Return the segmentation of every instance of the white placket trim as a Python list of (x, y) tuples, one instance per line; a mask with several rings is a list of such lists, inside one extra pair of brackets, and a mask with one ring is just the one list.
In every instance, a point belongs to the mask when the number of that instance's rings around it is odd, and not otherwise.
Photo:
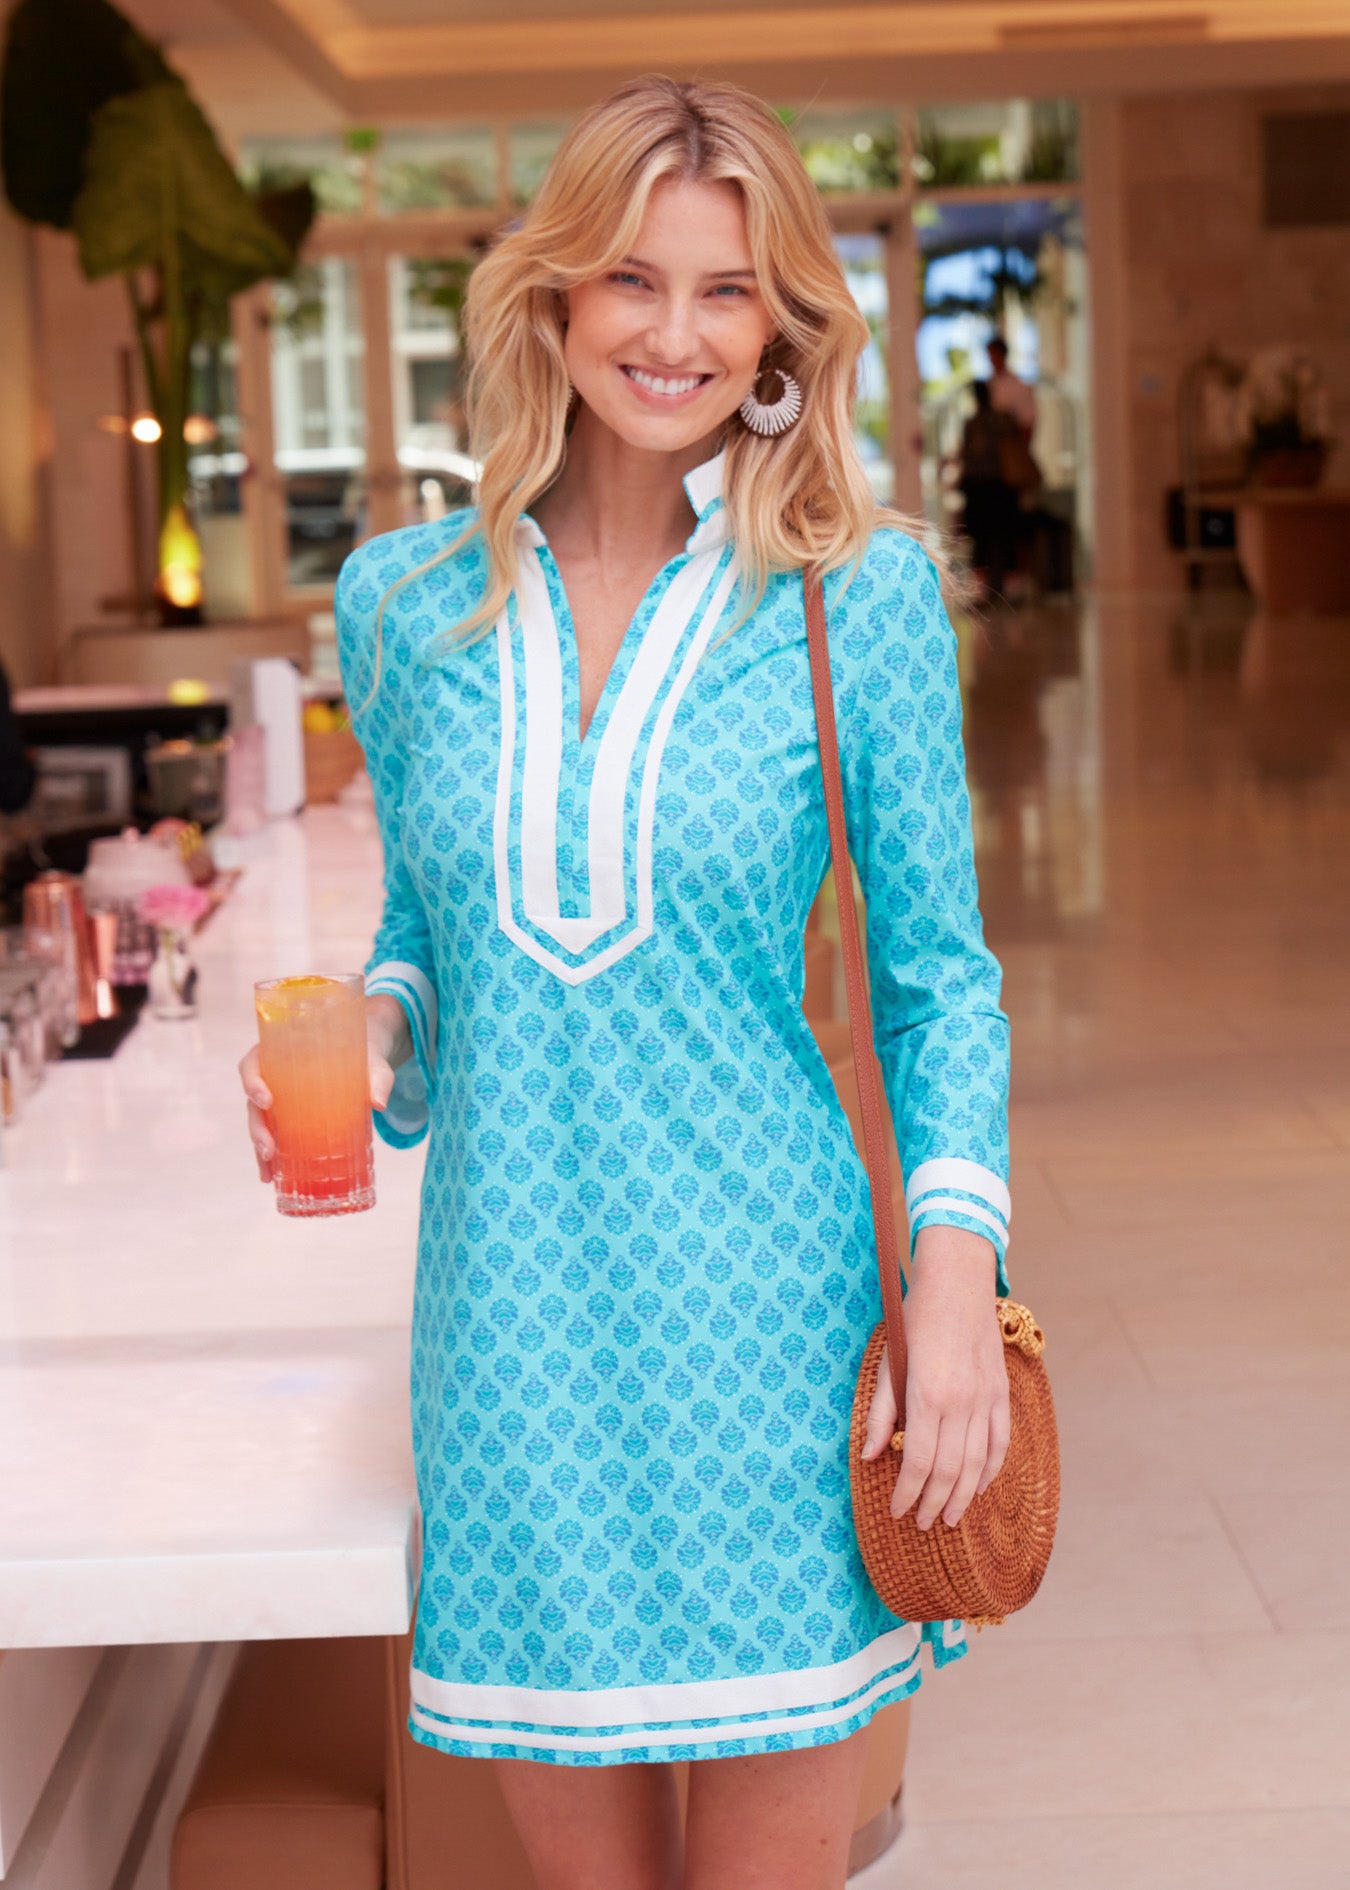
[[(719, 506), (690, 537), (688, 562), (674, 576), (641, 638), (597, 749), (588, 802), (588, 915), (562, 916), (558, 888), (557, 836), (564, 710), (559, 634), (532, 524), (522, 520), (516, 593), (524, 652), (525, 744), (521, 799), (521, 909), (525, 918), (570, 953), (580, 953), (628, 917), (625, 881), (625, 818), (629, 783), (641, 733), (697, 606), (724, 551), (727, 524)], [(517, 922), (509, 864), (512, 784), (517, 738), (515, 670), (509, 609), (496, 619), (502, 730), (494, 826), (494, 849), (499, 926), (520, 948), (564, 982), (580, 984), (650, 937), (654, 902), (652, 876), (654, 817), (661, 759), (676, 710), (736, 584), (735, 555), (726, 558), (677, 673), (666, 692), (642, 761), (637, 840), (637, 911), (633, 925), (603, 951), (579, 966), (559, 956)]]

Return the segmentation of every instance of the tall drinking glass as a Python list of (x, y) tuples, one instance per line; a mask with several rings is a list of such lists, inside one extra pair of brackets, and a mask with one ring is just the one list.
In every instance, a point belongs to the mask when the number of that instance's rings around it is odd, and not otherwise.
[(275, 1142), (274, 1177), (279, 1212), (304, 1216), (349, 1213), (373, 1207), (375, 1201), (372, 1128), (368, 1073), (364, 982), (360, 974), (266, 979), (255, 984), (260, 1073), (273, 1099), (270, 1120)]

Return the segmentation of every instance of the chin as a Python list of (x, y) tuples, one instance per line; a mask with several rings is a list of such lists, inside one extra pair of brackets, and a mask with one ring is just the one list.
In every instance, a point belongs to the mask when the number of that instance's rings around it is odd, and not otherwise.
[(608, 413), (598, 408), (591, 409), (595, 418), (634, 450), (662, 453), (682, 451), (719, 432), (726, 424), (731, 415), (716, 412), (699, 415), (673, 414), (667, 417), (634, 416), (631, 412), (622, 414)]

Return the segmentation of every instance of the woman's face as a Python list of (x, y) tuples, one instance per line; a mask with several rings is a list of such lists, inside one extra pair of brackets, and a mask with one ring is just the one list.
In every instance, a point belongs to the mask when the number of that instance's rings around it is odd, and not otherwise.
[(656, 185), (631, 253), (611, 269), (564, 294), (567, 325), (564, 350), (569, 377), (591, 414), (634, 448), (659, 452), (677, 452), (717, 432), (754, 384), (762, 350), (774, 331), (751, 264), (741, 193), (732, 183), (672, 182)]

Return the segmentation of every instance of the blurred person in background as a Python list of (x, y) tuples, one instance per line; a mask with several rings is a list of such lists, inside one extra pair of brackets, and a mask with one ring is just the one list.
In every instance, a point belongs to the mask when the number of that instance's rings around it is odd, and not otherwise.
[(1020, 501), (1016, 489), (1006, 480), (1004, 463), (1008, 450), (1021, 444), (1018, 423), (1009, 413), (995, 409), (990, 382), (977, 380), (972, 385), (976, 406), (963, 428), (959, 460), (959, 485), (964, 501), (964, 529), (971, 542), (971, 561), (987, 598), (1001, 598), (1007, 575), (1015, 563)]
[(995, 411), (1010, 415), (1017, 424), (1025, 441), (1029, 444), (1036, 424), (1037, 410), (1036, 395), (1033, 387), (1010, 370), (1008, 363), (1008, 348), (1005, 340), (996, 334), (986, 346), (991, 368), (989, 385), (991, 402)]

